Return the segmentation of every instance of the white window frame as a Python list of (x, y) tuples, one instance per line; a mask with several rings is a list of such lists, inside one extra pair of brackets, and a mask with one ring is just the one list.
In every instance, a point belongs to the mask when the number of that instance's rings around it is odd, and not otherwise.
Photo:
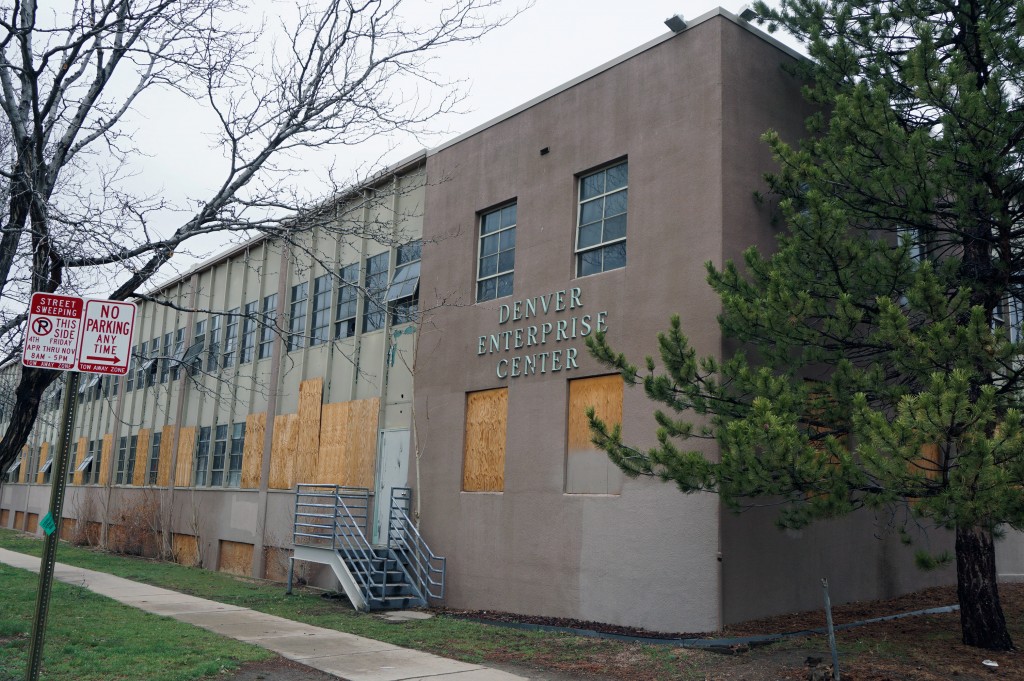
[[(626, 243), (628, 232), (628, 191), (629, 187), (628, 172), (628, 159), (622, 159), (590, 172), (580, 175), (577, 184), (577, 211), (576, 228), (574, 232), (574, 252), (576, 277), (583, 277), (623, 268), (628, 262), (628, 253), (621, 266), (610, 268), (604, 266), (606, 251), (611, 247)], [(624, 184), (608, 191), (606, 182), (601, 193), (584, 198), (584, 185), (587, 180), (598, 175), (604, 175), (606, 181), (608, 171), (625, 165), (626, 171), (626, 180)], [(601, 225), (601, 236), (597, 242), (580, 247), (581, 230), (585, 227), (597, 224)], [(604, 236), (606, 222), (620, 215), (624, 216), (623, 235), (609, 239)], [(623, 212), (606, 215), (607, 199), (619, 193), (626, 193), (626, 206)], [(600, 220), (582, 224), (584, 206), (601, 201), (602, 213)], [(593, 253), (601, 253), (602, 265), (595, 271), (584, 273), (582, 265), (586, 256)]]

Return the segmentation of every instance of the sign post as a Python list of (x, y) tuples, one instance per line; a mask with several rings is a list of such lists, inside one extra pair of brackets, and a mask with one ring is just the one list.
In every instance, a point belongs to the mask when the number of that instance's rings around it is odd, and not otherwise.
[(51, 476), (51, 495), (49, 511), (39, 524), (46, 534), (40, 568), (40, 576), (26, 677), (27, 681), (38, 681), (41, 669), (43, 644), (62, 516), (76, 412), (75, 403), (80, 381), (80, 372), (121, 375), (128, 372), (136, 309), (135, 304), (121, 301), (91, 300), (53, 294), (35, 293), (31, 300), (22, 356), (23, 366), (53, 370), (72, 371), (65, 384), (56, 456)]

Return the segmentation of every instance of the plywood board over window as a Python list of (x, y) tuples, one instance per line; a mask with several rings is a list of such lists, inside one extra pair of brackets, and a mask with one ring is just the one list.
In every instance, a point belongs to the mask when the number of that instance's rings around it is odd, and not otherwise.
[(500, 492), (504, 490), (504, 481), (508, 402), (508, 388), (500, 388), (468, 393), (466, 399), (465, 434), (462, 490), (468, 492)]
[[(36, 477), (36, 482), (42, 484), (45, 479), (46, 473), (39, 471), (50, 457), (50, 442), (44, 442), (41, 447), (39, 460), (36, 469), (33, 473)], [(52, 473), (52, 463), (51, 465), (51, 475)]]
[(113, 454), (113, 434), (105, 434), (102, 438), (101, 453), (102, 459), (100, 463), (100, 468), (98, 484), (102, 486), (107, 485), (110, 479), (111, 468), (114, 457)]
[(130, 484), (137, 486), (145, 486), (149, 468), (150, 440), (150, 429), (140, 429), (138, 433), (136, 448), (135, 460), (133, 472), (133, 478)]
[(181, 427), (179, 433), (177, 459), (174, 481), (174, 486), (179, 487), (188, 487), (192, 485), (192, 473), (195, 445), (196, 427)]
[(593, 445), (586, 410), (593, 407), (597, 416), (611, 427), (622, 422), (623, 382), (619, 374), (569, 380), (569, 395), (565, 492), (571, 494), (620, 494), (625, 475), (611, 462), (606, 453)]
[(244, 445), (241, 484), (241, 488), (252, 489), (259, 487), (262, 463), (266, 425), (266, 412), (247, 415)]
[(323, 383), (322, 377), (302, 381), (299, 388), (298, 418), (299, 424), (296, 455), (295, 460), (294, 483), (317, 483), (317, 461), (319, 453)]
[(84, 473), (78, 470), (86, 455), (87, 445), (87, 439), (83, 437), (78, 440), (77, 451), (71, 470), (75, 471), (73, 475), (73, 484), (81, 485), (82, 483)]
[(162, 430), (157, 479), (157, 486), (162, 487), (168, 487), (170, 479), (171, 463), (173, 454), (175, 426), (171, 425), (165, 425)]
[(297, 414), (277, 415), (274, 420), (274, 426), (269, 483), (269, 488), (280, 489), (291, 489), (293, 484), (295, 460), (295, 454), (297, 446), (297, 432), (298, 418)]
[(379, 406), (379, 398), (366, 399), (323, 405), (316, 476), (317, 482), (356, 487), (373, 488), (375, 476)]
[(248, 576), (251, 572), (254, 544), (224, 540), (220, 540), (219, 545), (218, 570), (219, 571), (241, 576)]
[(21, 466), (19, 467), (17, 481), (22, 484), (28, 480), (28, 475), (27, 470), (31, 463), (29, 453), (29, 448), (27, 445), (22, 447)]

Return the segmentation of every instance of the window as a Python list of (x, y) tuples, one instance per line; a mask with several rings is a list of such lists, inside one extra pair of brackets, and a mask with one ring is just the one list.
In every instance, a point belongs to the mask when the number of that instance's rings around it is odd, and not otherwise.
[(227, 479), (224, 486), (233, 487), (239, 487), (241, 480), (241, 474), (244, 450), (245, 426), (244, 422), (233, 423), (231, 437)]
[(207, 483), (207, 471), (209, 459), (210, 439), (211, 431), (211, 427), (201, 427), (199, 433), (195, 457), (194, 470), (194, 486), (205, 486)]
[(222, 318), (218, 315), (213, 315), (210, 321), (209, 349), (206, 366), (208, 371), (212, 372), (218, 369), (220, 361), (220, 347)]
[(145, 387), (145, 367), (149, 360), (147, 356), (148, 352), (148, 342), (143, 342), (139, 347), (139, 352), (135, 364), (136, 371), (135, 382), (139, 391)]
[(6, 481), (10, 483), (17, 482), (17, 472), (22, 464), (22, 459), (20, 454), (13, 464), (7, 469), (6, 474)]
[(165, 383), (169, 380), (171, 373), (172, 355), (171, 357), (173, 332), (166, 332), (163, 337), (163, 355), (160, 362), (160, 383)]
[(620, 494), (625, 476), (611, 461), (605, 452), (596, 448), (593, 442), (586, 411), (588, 407), (593, 407), (597, 416), (611, 427), (622, 422), (623, 380), (619, 374), (569, 380), (568, 429), (565, 492), (571, 494)]
[(477, 301), (480, 302), (511, 295), (513, 291), (513, 278), (517, 215), (517, 204), (514, 203), (482, 215), (480, 220), (479, 249), (479, 262), (477, 280)]
[(365, 292), (363, 311), (363, 331), (367, 332), (383, 328), (386, 322), (387, 309), (384, 299), (388, 286), (389, 253), (385, 252), (366, 259)]
[(51, 474), (53, 461), (52, 457), (49, 457), (42, 466), (39, 470), (39, 473), (43, 475), (42, 484), (49, 484), (51, 479)]
[(222, 486), (224, 481), (224, 470), (227, 445), (228, 428), (227, 424), (216, 425), (211, 467), (210, 482), (210, 486)]
[(277, 299), (277, 293), (266, 296), (263, 300), (263, 307), (262, 311), (263, 319), (263, 325), (261, 329), (258, 356), (259, 359), (264, 359), (271, 355), (276, 325)]
[(305, 347), (305, 337), (308, 296), (308, 281), (293, 286), (291, 290), (289, 331), (287, 352)]
[(325, 343), (329, 339), (331, 294), (332, 290), (332, 277), (329, 273), (314, 279), (314, 290), (312, 316), (312, 324), (310, 345), (314, 346)]
[(159, 359), (161, 355), (160, 346), (160, 337), (158, 336), (151, 341), (150, 348), (150, 356), (146, 361), (144, 365), (144, 371), (146, 380), (144, 385), (151, 386), (157, 382), (159, 367)]
[(626, 263), (626, 225), (628, 168), (626, 161), (580, 178), (578, 226), (576, 243), (577, 265), (577, 276), (585, 276), (624, 267)]
[(102, 461), (102, 441), (97, 440), (93, 440), (88, 442), (87, 454), (75, 471), (82, 472), (82, 484), (97, 484), (99, 480), (99, 473)]
[(468, 492), (502, 492), (504, 487), (505, 454), (508, 398), (507, 387), (468, 393), (466, 397), (466, 412), (462, 490)]
[(346, 338), (355, 335), (356, 325), (359, 276), (359, 264), (351, 264), (341, 268), (339, 274), (340, 279), (336, 311), (335, 338)]
[(185, 339), (185, 328), (180, 328), (175, 331), (175, 336), (173, 356), (172, 376), (172, 380), (177, 381), (180, 377), (185, 349), (184, 345)]
[(119, 447), (117, 459), (117, 466), (115, 476), (115, 484), (126, 485), (132, 484), (134, 473), (138, 436), (134, 435), (129, 437), (122, 436), (119, 440)]
[(240, 363), (244, 364), (252, 361), (254, 356), (255, 340), (257, 324), (255, 317), (257, 310), (257, 300), (246, 304), (244, 308), (244, 318), (242, 322), (242, 336), (240, 354)]
[(159, 473), (159, 461), (162, 436), (162, 432), (156, 431), (151, 436), (147, 480), (147, 484), (152, 485), (157, 484)]
[(140, 354), (140, 350), (137, 346), (132, 352), (129, 360), (129, 364), (125, 379), (126, 383), (125, 388), (126, 392), (132, 392), (134, 389), (135, 376), (138, 366), (138, 357)]
[(202, 369), (202, 364), (201, 353), (205, 346), (206, 334), (206, 320), (200, 320), (195, 322), (194, 327), (193, 346), (186, 352), (190, 364), (185, 364), (193, 375)]
[(225, 343), (223, 359), (223, 367), (228, 368), (234, 366), (236, 358), (238, 339), (239, 313), (240, 309), (236, 307), (228, 311), (228, 316), (225, 335)]
[(396, 269), (387, 293), (386, 299), (391, 308), (392, 318), (392, 323), (397, 324), (415, 321), (418, 313), (418, 292), (420, 273), (420, 263), (422, 248), (422, 242), (418, 240), (398, 247), (396, 253)]

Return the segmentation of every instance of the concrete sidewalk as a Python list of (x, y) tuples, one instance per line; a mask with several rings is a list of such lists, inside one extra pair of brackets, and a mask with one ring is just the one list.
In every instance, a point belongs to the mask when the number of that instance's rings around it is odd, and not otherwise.
[[(512, 681), (523, 677), (481, 666), (456, 661), (333, 630), (313, 626), (235, 606), (223, 604), (132, 581), (104, 573), (57, 563), (55, 570), (55, 579), (79, 586), (144, 611), (173, 618), (231, 638), (261, 646), (283, 657), (349, 681), (405, 681), (418, 680), (451, 681)], [(38, 572), (41, 559), (0, 548), (0, 562), (15, 567)]]

